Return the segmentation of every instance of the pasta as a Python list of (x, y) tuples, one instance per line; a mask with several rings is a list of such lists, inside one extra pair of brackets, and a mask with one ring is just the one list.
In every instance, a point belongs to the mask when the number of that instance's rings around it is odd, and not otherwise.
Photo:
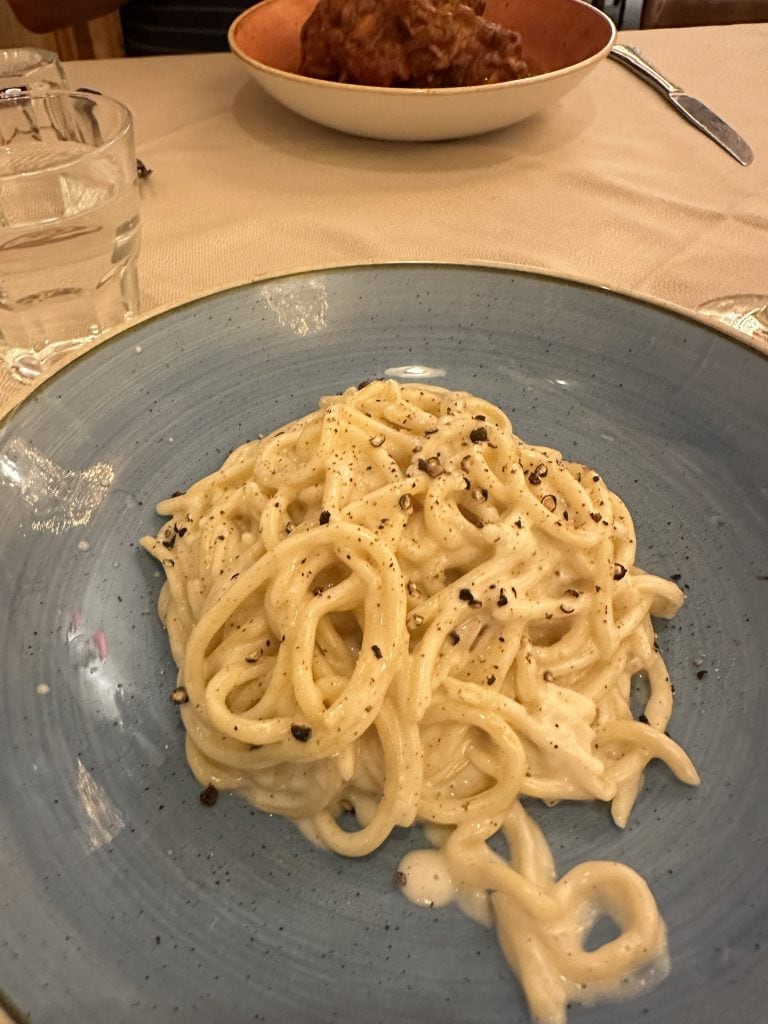
[[(543, 1024), (564, 1023), (567, 1004), (623, 995), (662, 976), (666, 968), (666, 929), (648, 886), (631, 868), (615, 862), (585, 862), (558, 879), (549, 846), (520, 800), (607, 802), (617, 826), (626, 824), (650, 759), (661, 759), (681, 781), (695, 786), (699, 778), (688, 756), (666, 733), (674, 695), (654, 634), (650, 615), (672, 616), (684, 599), (675, 583), (645, 573), (635, 565), (635, 535), (628, 509), (593, 470), (517, 438), (504, 412), (471, 394), (386, 380), (322, 399), (319, 410), (233, 452), (218, 471), (157, 507), (170, 521), (143, 543), (167, 572), (158, 606), (179, 671), (179, 701), (190, 767), (202, 785), (239, 791), (263, 811), (289, 816), (312, 841), (346, 856), (364, 856), (381, 845), (395, 827), (421, 823), (434, 849), (408, 854), (396, 877), (408, 897), (430, 906), (454, 899), (472, 916), (495, 926), (504, 954), (521, 982), (532, 1016)], [(607, 916), (620, 934), (596, 949), (584, 948), (592, 925)], [(646, 676), (649, 695), (642, 715), (632, 716), (629, 686), (639, 672)], [(497, 832), (506, 841), (506, 856), (488, 845)]]

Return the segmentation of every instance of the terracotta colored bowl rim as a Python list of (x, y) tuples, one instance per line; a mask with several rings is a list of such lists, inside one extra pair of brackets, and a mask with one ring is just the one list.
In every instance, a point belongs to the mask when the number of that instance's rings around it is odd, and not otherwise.
[(251, 66), (274, 76), (299, 83), (310, 83), (318, 87), (362, 94), (379, 94), (392, 96), (463, 95), (480, 91), (487, 92), (530, 87), (543, 81), (555, 80), (570, 74), (578, 69), (587, 67), (606, 56), (614, 44), (617, 31), (615, 24), (605, 13), (584, 0), (570, 0), (570, 2), (591, 11), (591, 16), (603, 20), (610, 28), (608, 41), (600, 50), (578, 62), (556, 70), (516, 80), (472, 86), (442, 87), (419, 89), (373, 86), (338, 82), (306, 76), (273, 67), (246, 54), (235, 42), (235, 35), (240, 24), (254, 11), (268, 5), (278, 4), (282, 0), (263, 0), (242, 12), (231, 24), (228, 31), (228, 41), (230, 48), (235, 55)]

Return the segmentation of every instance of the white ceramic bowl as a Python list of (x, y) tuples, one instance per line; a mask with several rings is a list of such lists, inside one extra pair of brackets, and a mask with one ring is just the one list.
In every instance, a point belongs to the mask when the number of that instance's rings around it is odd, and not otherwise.
[(580, 0), (488, 0), (485, 18), (521, 33), (524, 56), (534, 74), (527, 79), (483, 86), (436, 89), (395, 89), (330, 82), (298, 75), (301, 28), (316, 4), (316, 0), (265, 0), (241, 13), (229, 29), (229, 45), (265, 91), (289, 109), (313, 121), (355, 135), (389, 140), (424, 141), (456, 138), (485, 133), (520, 121), (550, 106), (579, 83), (610, 51), (616, 32), (613, 22), (601, 11)]

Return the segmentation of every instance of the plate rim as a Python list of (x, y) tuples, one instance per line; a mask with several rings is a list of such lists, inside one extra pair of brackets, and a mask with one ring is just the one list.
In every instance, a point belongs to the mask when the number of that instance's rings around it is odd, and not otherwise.
[(529, 278), (572, 285), (594, 292), (601, 292), (634, 302), (644, 307), (669, 313), (685, 322), (705, 328), (713, 336), (732, 342), (763, 359), (768, 359), (768, 352), (757, 346), (743, 333), (727, 326), (713, 323), (712, 319), (667, 300), (641, 294), (630, 289), (617, 288), (598, 279), (552, 271), (548, 268), (481, 259), (447, 260), (414, 258), (331, 263), (318, 266), (303, 266), (293, 270), (247, 277), (222, 287), (218, 286), (180, 302), (171, 302), (141, 313), (129, 322), (111, 331), (76, 353), (28, 389), (28, 385), (20, 385), (24, 390), (19, 392), (16, 401), (0, 414), (0, 432), (5, 430), (19, 409), (60, 377), (70, 366), (92, 356), (110, 343), (154, 321), (160, 321), (176, 312), (201, 304), (215, 297), (248, 289), (254, 286), (321, 274), (349, 271), (415, 267), (496, 271)]

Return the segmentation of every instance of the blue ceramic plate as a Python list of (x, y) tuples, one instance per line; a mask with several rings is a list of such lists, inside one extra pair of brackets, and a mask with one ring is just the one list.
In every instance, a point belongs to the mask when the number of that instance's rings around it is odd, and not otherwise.
[(663, 575), (679, 574), (690, 600), (659, 636), (678, 694), (670, 730), (692, 755), (704, 782), (690, 791), (654, 765), (627, 831), (613, 827), (603, 806), (566, 805), (539, 814), (562, 871), (589, 856), (628, 861), (650, 881), (668, 923), (673, 969), (659, 989), (624, 1004), (572, 1009), (569, 1024), (764, 1024), (768, 1005), (768, 793), (766, 642), (768, 614), (768, 531), (766, 520), (768, 361), (706, 326), (624, 297), (562, 281), (486, 268), (399, 265), (316, 272), (270, 281), (209, 297), (135, 327), (61, 371), (0, 426), (0, 843), (0, 985), (12, 1016), (38, 1024), (380, 1023), (526, 1024), (521, 993), (490, 934), (451, 908), (432, 913), (408, 905), (391, 883), (398, 860), (416, 837), (399, 833), (372, 857), (352, 862), (312, 849), (287, 823), (258, 813), (233, 795), (205, 808), (186, 766), (177, 711), (168, 700), (175, 673), (154, 608), (161, 579), (136, 540), (157, 528), (154, 502), (216, 468), (232, 447), (315, 407), (319, 395), (404, 367), (432, 368), (435, 383), (476, 391), (508, 410), (520, 434), (596, 466), (628, 503), (638, 525), (640, 565)]

